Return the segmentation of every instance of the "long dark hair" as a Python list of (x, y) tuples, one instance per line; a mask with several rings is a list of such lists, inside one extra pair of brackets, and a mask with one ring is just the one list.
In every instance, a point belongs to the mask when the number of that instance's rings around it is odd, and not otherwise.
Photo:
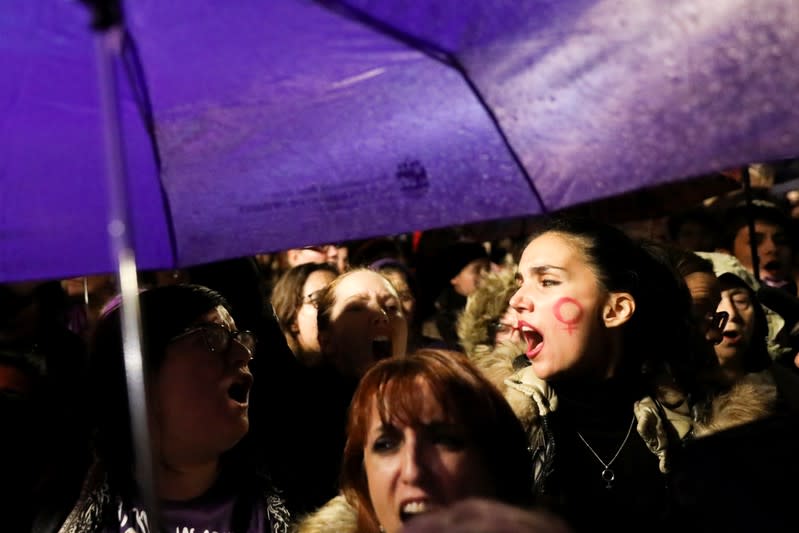
[(280, 326), (284, 333), (296, 337), (291, 331), (291, 327), (303, 303), (303, 288), (310, 275), (318, 271), (330, 272), (335, 276), (339, 275), (338, 269), (327, 263), (305, 263), (291, 268), (281, 275), (273, 288), (271, 296), (271, 303)]
[(570, 240), (582, 251), (603, 288), (612, 292), (626, 292), (632, 295), (635, 302), (635, 313), (622, 327), (623, 354), (618, 371), (619, 375), (636, 374), (655, 370), (683, 353), (687, 344), (693, 344), (697, 338), (690, 328), (691, 298), (686, 286), (669, 265), (618, 228), (589, 219), (570, 217), (554, 217), (544, 221), (537, 228), (530, 241), (545, 233), (557, 233)]

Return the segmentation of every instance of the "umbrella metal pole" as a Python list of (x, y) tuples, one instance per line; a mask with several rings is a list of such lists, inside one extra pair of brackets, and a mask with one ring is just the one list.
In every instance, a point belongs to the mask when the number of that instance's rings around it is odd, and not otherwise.
[(113, 25), (96, 33), (96, 50), (100, 89), (110, 206), (108, 231), (115, 263), (118, 269), (118, 287), (121, 297), (120, 311), (125, 372), (135, 460), (135, 478), (146, 512), (150, 532), (161, 532), (159, 507), (155, 489), (155, 474), (149, 433), (143, 359), (141, 349), (141, 326), (139, 304), (139, 291), (135, 256), (130, 231), (126, 186), (126, 177), (119, 109), (118, 88), (115, 73), (116, 59), (120, 57), (124, 38), (124, 30), (121, 25)]
[(90, 303), (88, 288), (88, 277), (84, 276), (82, 279), (83, 293), (83, 298), (84, 310), (86, 314), (87, 320), (90, 315), (90, 310), (89, 301)]

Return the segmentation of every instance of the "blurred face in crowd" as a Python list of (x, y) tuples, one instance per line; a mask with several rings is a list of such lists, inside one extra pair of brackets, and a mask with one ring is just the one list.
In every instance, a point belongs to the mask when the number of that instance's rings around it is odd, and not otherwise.
[(483, 466), (479, 453), (472, 444), (467, 429), (449, 418), (428, 387), (422, 380), (419, 385), (419, 392), (424, 398), (424, 410), (419, 414), (417, 422), (406, 424), (390, 418), (383, 422), (373, 400), (370, 423), (365, 444), (363, 465), (366, 475), (370, 500), (379, 523), (387, 533), (397, 533), (402, 527), (404, 522), (417, 515), (448, 506), (457, 501), (473, 496), (490, 496), (493, 491), (492, 483)]
[[(610, 328), (619, 326), (628, 320), (634, 311), (634, 301), (628, 293), (610, 293), (602, 287), (578, 239), (555, 232), (547, 232), (536, 238), (526, 247), (519, 263), (517, 279), (520, 286), (509, 302), (518, 317), (517, 326), (527, 346), (526, 354), (539, 378), (547, 380), (563, 375), (588, 375), (601, 378), (610, 377), (614, 371), (618, 355), (608, 350), (605, 340)], [(606, 316), (609, 310), (614, 314)]]
[(332, 272), (325, 270), (318, 270), (310, 274), (303, 285), (302, 294), (302, 303), (297, 312), (296, 320), (292, 326), (292, 330), (301, 351), (307, 354), (318, 354), (320, 350), (318, 338), (317, 317), (317, 304), (316, 300), (319, 291), (330, 283), (337, 276)]
[(521, 340), (521, 336), (520, 332), (516, 327), (518, 319), (515, 310), (510, 307), (508, 309), (498, 321), (495, 327), (494, 342), (495, 345), (502, 342), (517, 342)]
[(345, 272), (350, 269), (349, 254), (349, 249), (345, 246), (337, 246), (337, 253), (336, 266), (339, 272)]
[(397, 292), (404, 315), (408, 324), (413, 324), (416, 301), (408, 283), (407, 279), (403, 273), (398, 270), (387, 270), (381, 272), (393, 285)]
[(490, 270), (490, 261), (486, 258), (480, 258), (472, 261), (468, 264), (454, 277), (450, 281), (453, 287), (458, 294), (468, 297), (478, 288), (482, 275)]
[[(784, 229), (780, 226), (763, 220), (756, 220), (754, 225), (755, 233), (755, 240), (759, 261), (760, 279), (767, 280), (786, 281), (791, 279), (792, 252), (788, 236)], [(739, 229), (734, 240), (732, 253), (750, 273), (753, 268), (750, 241), (748, 227), (745, 226)]]
[(332, 288), (334, 300), (330, 313), (330, 322), (325, 331), (320, 331), (319, 339), (324, 359), (328, 358), (342, 374), (353, 377), (359, 377), (376, 361), (387, 357), (404, 355), (407, 347), (407, 325), (396, 290), (386, 278), (376, 272), (365, 270), (357, 270), (341, 276)]
[(289, 267), (293, 267), (299, 265), (307, 263), (329, 263), (337, 267), (339, 250), (338, 246), (334, 244), (318, 245), (308, 246), (301, 248), (288, 250), (286, 256)]
[(689, 221), (683, 223), (679, 228), (676, 238), (676, 244), (681, 248), (692, 251), (713, 251), (714, 247), (713, 233), (711, 229), (697, 221)]
[(751, 343), (755, 327), (755, 314), (754, 305), (758, 304), (752, 301), (749, 291), (742, 287), (735, 287), (721, 292), (721, 301), (718, 307), (718, 311), (724, 311), (730, 316), (723, 330), (723, 337), (719, 344), (715, 345), (715, 353), (722, 367), (739, 367), (743, 362), (746, 353)]
[(174, 465), (214, 459), (235, 445), (249, 431), (248, 400), (252, 382), (249, 363), (254, 345), (241, 335), (230, 339), (229, 332), (237, 331), (233, 319), (223, 306), (218, 306), (198, 319), (192, 328), (172, 340), (167, 346), (165, 359), (150, 388), (153, 411), (151, 425), (157, 448), (165, 464)]
[(705, 272), (694, 272), (684, 278), (692, 299), (692, 307), (695, 317), (699, 322), (701, 330), (704, 334), (707, 341), (713, 344), (721, 342), (723, 327), (719, 327), (721, 323), (715, 318), (717, 309), (721, 300), (721, 292), (718, 280), (714, 274)]

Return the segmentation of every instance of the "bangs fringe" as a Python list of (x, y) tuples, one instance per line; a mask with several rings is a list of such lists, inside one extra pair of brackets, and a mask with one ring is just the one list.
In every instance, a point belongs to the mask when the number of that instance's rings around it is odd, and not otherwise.
[(376, 399), (377, 410), (382, 423), (387, 424), (414, 427), (418, 427), (424, 424), (423, 415), (426, 411), (425, 406), (429, 406), (429, 399), (423, 392), (425, 387), (444, 412), (448, 423), (464, 423), (463, 409), (468, 405), (458, 399), (468, 399), (469, 395), (462, 382), (463, 376), (458, 379), (441, 369), (437, 372), (406, 360), (406, 364), (401, 369), (397, 369), (390, 375), (384, 375), (377, 390)]

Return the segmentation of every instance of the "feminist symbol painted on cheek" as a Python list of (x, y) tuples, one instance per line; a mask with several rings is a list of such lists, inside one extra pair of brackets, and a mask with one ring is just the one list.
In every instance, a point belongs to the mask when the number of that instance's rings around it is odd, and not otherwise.
[(569, 297), (565, 297), (558, 300), (553, 307), (553, 313), (556, 319), (565, 325), (565, 329), (570, 335), (576, 330), (576, 326), (580, 321), (583, 315), (583, 309), (577, 300)]

